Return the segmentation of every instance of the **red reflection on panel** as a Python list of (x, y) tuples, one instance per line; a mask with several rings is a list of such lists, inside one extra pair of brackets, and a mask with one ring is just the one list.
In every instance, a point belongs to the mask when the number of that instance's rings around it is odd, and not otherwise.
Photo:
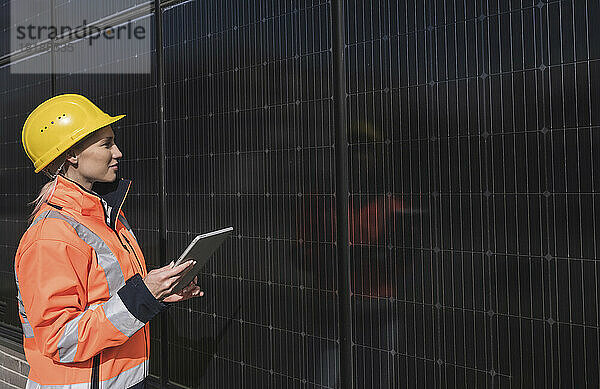
[[(349, 244), (353, 249), (351, 253), (353, 272), (352, 276), (357, 290), (356, 282), (360, 282), (360, 293), (381, 297), (390, 297), (396, 294), (393, 277), (386, 273), (390, 266), (390, 256), (386, 256), (387, 248), (391, 241), (398, 240), (395, 236), (400, 230), (401, 215), (415, 212), (398, 195), (383, 195), (351, 196), (349, 203), (348, 222)], [(332, 253), (336, 251), (318, 251), (314, 244), (335, 242), (336, 221), (335, 200), (332, 196), (318, 195), (306, 195), (303, 199), (299, 208), (298, 223), (298, 241), (304, 244), (304, 259), (306, 263), (302, 268), (306, 269), (317, 278), (324, 274), (332, 274), (331, 270), (337, 260), (334, 256), (324, 259), (322, 253)]]
[(350, 244), (363, 244), (382, 245), (386, 243), (386, 226), (392, 225), (394, 220), (403, 212), (410, 212), (410, 209), (405, 209), (402, 200), (396, 197), (379, 195), (372, 199), (368, 199), (366, 204), (361, 204), (362, 200), (360, 197), (350, 201), (349, 214), (349, 236)]

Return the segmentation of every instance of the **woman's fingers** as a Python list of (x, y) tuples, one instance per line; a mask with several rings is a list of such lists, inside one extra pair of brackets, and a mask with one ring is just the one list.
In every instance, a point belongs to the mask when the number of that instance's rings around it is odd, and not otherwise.
[(183, 290), (179, 293), (184, 294), (190, 293), (195, 289), (196, 285), (191, 283), (183, 289)]
[(170, 302), (175, 302), (184, 300), (189, 298), (203, 295), (203, 293), (197, 285), (198, 280), (197, 276), (182, 290), (178, 293), (172, 293), (179, 281), (197, 262), (190, 260), (177, 266), (173, 266), (173, 262), (168, 265), (158, 269), (151, 270), (144, 279), (146, 285), (153, 295), (158, 299)]
[(181, 269), (193, 264), (195, 264), (195, 260), (189, 260), (187, 261), (182, 263), (176, 266), (174, 265), (175, 261), (171, 261), (170, 263), (160, 268), (152, 270), (154, 271), (165, 272), (171, 274), (173, 274), (181, 271)]
[(192, 292), (192, 296), (198, 296), (200, 297), (204, 295), (204, 292), (200, 290), (200, 287), (196, 287), (196, 289)]
[(192, 297), (201, 296), (205, 295), (204, 294), (203, 290), (202, 292), (199, 286), (194, 285), (184, 292), (182, 291), (181, 295), (185, 298), (183, 299), (188, 299)]
[(190, 260), (172, 268), (166, 269), (165, 274), (166, 278), (173, 278), (178, 279), (180, 278), (189, 270), (196, 264), (196, 261)]
[(184, 297), (178, 294), (172, 294), (162, 300), (165, 302), (172, 303), (182, 301)]
[(196, 275), (193, 280), (186, 286), (186, 290), (188, 288), (190, 288), (190, 289), (197, 286), (198, 277)]
[(204, 294), (204, 292), (200, 290), (200, 287), (196, 286), (195, 286), (186, 293), (184, 295), (184, 299), (186, 299), (198, 296), (199, 297), (203, 296)]
[(172, 294), (165, 298), (163, 301), (171, 303), (183, 301), (187, 300), (194, 297), (202, 297), (204, 294), (204, 292), (200, 290), (200, 287), (196, 286), (193, 290), (185, 294), (181, 292), (179, 293)]

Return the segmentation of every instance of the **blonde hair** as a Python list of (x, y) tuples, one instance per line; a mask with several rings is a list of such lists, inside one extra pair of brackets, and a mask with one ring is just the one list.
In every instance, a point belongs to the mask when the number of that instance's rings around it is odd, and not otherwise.
[(33, 207), (33, 209), (28, 220), (30, 224), (42, 206), (52, 195), (56, 187), (57, 179), (58, 175), (66, 173), (68, 161), (67, 160), (67, 152), (58, 157), (42, 170), (43, 173), (50, 178), (50, 181), (43, 185), (37, 197), (28, 204)]

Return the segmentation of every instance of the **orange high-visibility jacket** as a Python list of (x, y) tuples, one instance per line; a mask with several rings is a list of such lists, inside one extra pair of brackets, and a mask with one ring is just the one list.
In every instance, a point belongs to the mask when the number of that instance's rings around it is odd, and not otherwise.
[(20, 241), (15, 260), (15, 270), (18, 294), (19, 312), (24, 334), (24, 349), (30, 370), (27, 388), (131, 388), (147, 377), (150, 340), (148, 321), (167, 307), (164, 303), (157, 301), (142, 282), (147, 272), (143, 254), (121, 210), (124, 201), (131, 184), (130, 180), (120, 180), (117, 190), (101, 197), (60, 175), (53, 193), (35, 216), (34, 220)]

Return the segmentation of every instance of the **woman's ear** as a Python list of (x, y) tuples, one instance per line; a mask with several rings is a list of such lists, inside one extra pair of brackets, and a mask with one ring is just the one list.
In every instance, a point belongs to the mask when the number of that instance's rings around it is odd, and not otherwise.
[(78, 159), (77, 155), (76, 155), (73, 153), (67, 157), (67, 161), (71, 163), (73, 165), (77, 166)]

